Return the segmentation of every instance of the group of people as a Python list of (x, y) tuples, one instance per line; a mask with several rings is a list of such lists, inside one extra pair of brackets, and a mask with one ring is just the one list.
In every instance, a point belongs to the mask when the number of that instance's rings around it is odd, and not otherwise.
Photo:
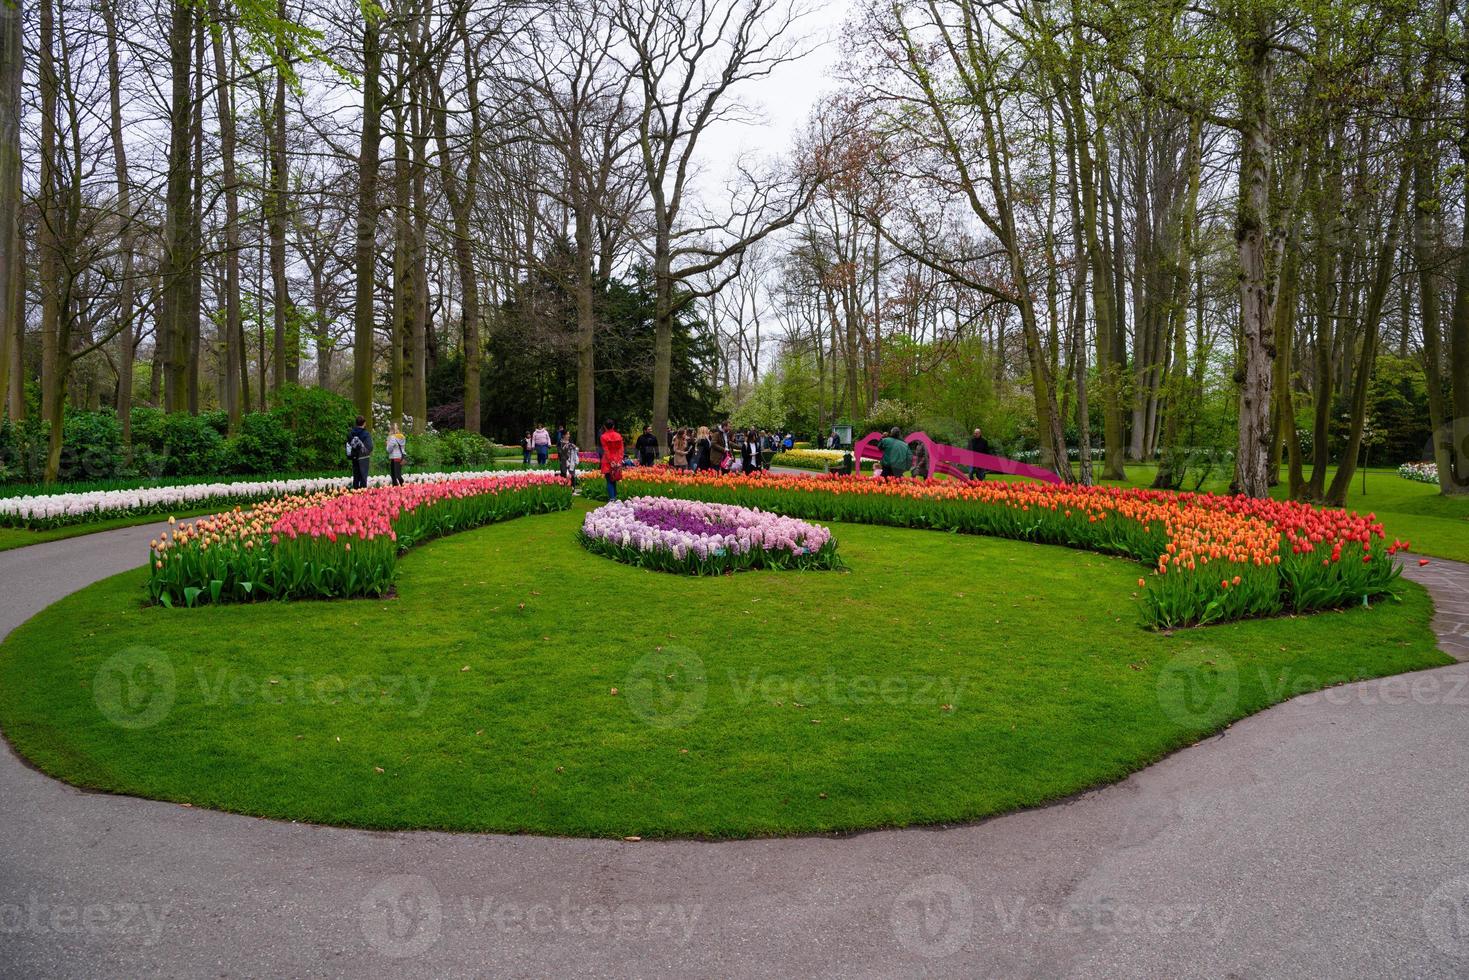
[[(670, 438), (671, 466), (680, 470), (753, 473), (769, 469), (775, 452), (794, 448), (794, 434), (783, 435), (756, 428), (736, 429), (726, 420), (714, 426), (685, 427), (674, 430)], [(529, 467), (533, 456), (538, 466), (546, 466), (552, 446), (556, 446), (560, 474), (576, 484), (580, 450), (566, 426), (558, 426), (554, 435), (540, 423), (521, 439), (523, 465)], [(928, 478), (931, 464), (923, 443), (910, 446), (895, 426), (879, 441), (881, 476), (900, 477), (911, 471), (916, 478)], [(352, 470), (352, 488), (366, 488), (374, 443), (364, 417), (359, 414), (348, 434), (345, 451)], [(600, 469), (607, 481), (609, 497), (614, 500), (627, 449), (613, 419), (604, 422), (599, 439)], [(391, 425), (386, 447), (392, 485), (402, 485), (407, 442), (399, 425)], [(657, 462), (661, 445), (651, 426), (645, 426), (632, 447), (639, 466), (652, 466)], [(980, 428), (975, 428), (968, 442), (968, 450), (990, 455), (991, 449)], [(837, 429), (821, 440), (822, 448), (837, 449), (843, 445)], [(983, 467), (970, 466), (971, 479), (984, 479), (987, 472)]]
[[(670, 437), (671, 464), (674, 468), (697, 472), (706, 470), (751, 473), (769, 469), (771, 458), (780, 450), (793, 448), (794, 436), (789, 433), (782, 435), (755, 428), (732, 428), (729, 422), (725, 421), (714, 426), (687, 427), (675, 430)], [(646, 438), (652, 438), (650, 428), (645, 430)]]
[[(366, 427), (366, 418), (358, 414), (348, 434), (346, 444), (346, 456), (352, 471), (352, 489), (367, 488), (370, 463), (374, 445), (373, 437)], [(406, 457), (406, 439), (399, 425), (395, 423), (390, 426), (385, 448), (389, 466), (391, 484), (403, 485), (403, 470)]]

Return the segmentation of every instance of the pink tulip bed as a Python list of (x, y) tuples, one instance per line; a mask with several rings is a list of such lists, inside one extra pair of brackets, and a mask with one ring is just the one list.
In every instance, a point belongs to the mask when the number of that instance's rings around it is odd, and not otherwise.
[(718, 575), (753, 569), (829, 570), (844, 567), (830, 531), (824, 527), (760, 510), (731, 505), (658, 497), (640, 497), (606, 504), (586, 516), (579, 537), (587, 550), (631, 565), (679, 574)]
[(398, 555), (424, 540), (516, 517), (568, 509), (572, 498), (570, 483), (552, 472), (530, 471), (516, 474), (348, 490), (338, 488), (280, 498), (255, 506), (181, 524), (151, 545), (149, 596), (166, 607), (279, 599), (334, 598), (383, 595), (392, 590)]

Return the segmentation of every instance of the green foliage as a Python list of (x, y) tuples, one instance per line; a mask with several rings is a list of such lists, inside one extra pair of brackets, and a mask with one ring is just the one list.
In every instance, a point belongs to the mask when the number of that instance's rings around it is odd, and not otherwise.
[(734, 428), (745, 429), (753, 428), (774, 432), (785, 428), (789, 414), (780, 377), (777, 372), (768, 372), (756, 384), (744, 401), (728, 414)]
[(458, 468), (489, 466), (494, 458), (493, 445), (489, 440), (481, 435), (460, 430), (452, 430), (439, 435), (440, 464), (446, 467)]
[[(511, 444), (538, 422), (550, 428), (561, 422), (573, 427), (577, 421), (576, 313), (574, 300), (559, 283), (570, 279), (569, 268), (559, 275), (539, 274), (521, 284), (515, 296), (493, 312), (486, 335), (486, 354), (481, 386), (482, 432)], [(616, 418), (624, 431), (633, 431), (646, 422), (652, 400), (655, 299), (649, 274), (637, 269), (627, 277), (599, 284), (595, 299), (598, 324), (593, 346), (596, 361), (595, 398), (598, 419)], [(674, 316), (669, 407), (671, 421), (705, 422), (713, 417), (717, 396), (707, 380), (713, 373), (715, 350), (696, 314), (696, 304), (689, 303)], [(551, 265), (570, 260), (562, 245), (544, 260)], [(446, 397), (454, 390), (443, 378), (436, 381), (438, 397)], [(580, 445), (591, 445), (596, 434), (576, 433)], [(461, 366), (453, 382), (463, 377)]]
[(104, 479), (121, 475), (125, 458), (120, 421), (114, 412), (108, 410), (93, 412), (67, 412), (63, 425), (63, 445), (60, 475), (62, 480), (81, 479)]
[(286, 471), (295, 460), (295, 444), (293, 435), (276, 416), (266, 413), (252, 413), (242, 417), (239, 434), (228, 441), (226, 446), (225, 463), (229, 472), (240, 474), (264, 474)]
[(165, 415), (162, 425), (162, 440), (163, 474), (172, 476), (183, 475), (202, 475), (222, 472), (226, 463), (224, 438), (206, 417), (180, 412)]
[(897, 427), (905, 434), (914, 429), (917, 421), (917, 413), (911, 406), (901, 400), (884, 398), (874, 402), (866, 417), (858, 427), (855, 437), (860, 438), (874, 431), (885, 433), (893, 427)]
[(1431, 458), (1431, 432), (1429, 421), (1427, 383), (1422, 364), (1415, 359), (1402, 359), (1390, 354), (1379, 354), (1369, 390), (1369, 403), (1367, 415), (1376, 442), (1367, 448), (1372, 462), (1397, 463)]
[[(300, 469), (318, 469), (341, 468), (343, 464), (342, 446), (357, 413), (352, 403), (347, 399), (323, 388), (294, 385), (286, 385), (272, 394), (270, 412), (293, 437), (295, 449), (294, 467)], [(383, 441), (379, 433), (374, 442)]]
[[(63, 438), (58, 479), (66, 481), (110, 479), (122, 474), (125, 463), (120, 422), (112, 411), (67, 411), (63, 423)], [(0, 481), (38, 481), (43, 477), (49, 448), (50, 429), (41, 418), (33, 415), (19, 422), (6, 421), (0, 424)]]

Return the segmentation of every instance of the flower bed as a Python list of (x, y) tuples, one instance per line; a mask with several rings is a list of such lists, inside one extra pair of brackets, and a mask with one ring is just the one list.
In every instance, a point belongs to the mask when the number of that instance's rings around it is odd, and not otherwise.
[[(202, 509), (214, 506), (224, 507), (325, 490), (349, 488), (351, 480), (346, 476), (221, 483), (202, 483), (120, 490), (107, 490), (0, 498), (0, 526), (41, 529), (132, 515), (162, 514), (185, 509)], [(423, 473), (405, 475), (406, 483), (426, 483), (487, 477), (491, 471), (456, 473)], [(387, 486), (391, 481), (383, 475), (369, 478), (369, 486)]]
[(352, 491), (338, 486), (271, 500), (260, 505), (178, 525), (165, 539), (152, 541), (148, 593), (154, 601), (170, 606), (285, 598), (320, 598), (382, 595), (392, 588), (398, 554), (427, 538), (524, 515), (567, 509), (572, 499), (568, 482), (549, 472), (426, 481)]
[[(1144, 623), (1157, 629), (1293, 611), (1298, 612), (1347, 605), (1390, 592), (1400, 570), (1391, 555), (1408, 547), (1407, 542), (1387, 542), (1376, 516), (1321, 509), (1293, 502), (1124, 488), (994, 482), (967, 483), (772, 474), (735, 476), (696, 474), (659, 468), (625, 473), (622, 491), (763, 508), (807, 519), (913, 527), (1023, 539), (1127, 556), (1149, 566), (1151, 574), (1138, 580)], [(588, 497), (600, 496), (601, 488), (593, 483), (582, 490)]]
[(579, 539), (588, 550), (636, 566), (684, 574), (715, 575), (760, 568), (777, 569), (828, 570), (842, 567), (834, 539), (826, 528), (759, 510), (724, 504), (659, 497), (640, 497), (608, 503), (586, 515)]
[(811, 449), (793, 449), (775, 453), (771, 465), (786, 466), (824, 471), (828, 468), (840, 465), (847, 452), (843, 450)]
[(1401, 465), (1398, 470), (1399, 476), (1412, 481), (1431, 484), (1439, 484), (1438, 468), (1436, 462), (1409, 462)]

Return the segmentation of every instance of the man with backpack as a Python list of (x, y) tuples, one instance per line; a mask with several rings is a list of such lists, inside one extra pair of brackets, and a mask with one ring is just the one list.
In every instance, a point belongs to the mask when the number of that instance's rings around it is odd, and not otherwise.
[(346, 454), (352, 469), (352, 489), (366, 488), (368, 484), (368, 476), (373, 444), (372, 436), (366, 428), (364, 416), (358, 415), (348, 434), (346, 444)]

